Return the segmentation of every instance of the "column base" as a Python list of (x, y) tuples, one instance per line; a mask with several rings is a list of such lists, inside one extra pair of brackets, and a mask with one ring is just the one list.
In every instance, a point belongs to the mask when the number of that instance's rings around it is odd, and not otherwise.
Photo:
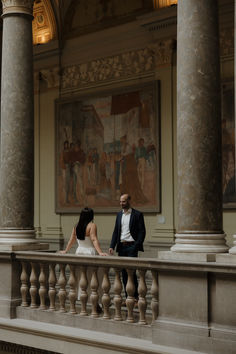
[(49, 247), (49, 245), (45, 243), (39, 243), (35, 238), (35, 230), (33, 229), (12, 229), (8, 228), (10, 229), (0, 229), (0, 251), (13, 251), (34, 250), (47, 250)]
[(177, 233), (175, 236), (175, 245), (171, 247), (171, 251), (174, 252), (199, 253), (223, 253), (228, 252), (228, 247), (225, 240), (226, 235), (224, 233), (220, 234), (194, 233)]

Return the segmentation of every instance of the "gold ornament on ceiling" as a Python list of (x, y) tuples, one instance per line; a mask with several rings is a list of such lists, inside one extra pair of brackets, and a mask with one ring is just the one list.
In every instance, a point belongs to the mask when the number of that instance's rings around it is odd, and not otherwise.
[(34, 19), (32, 24), (33, 32), (33, 43), (34, 45), (47, 43), (48, 42), (56, 38), (56, 23), (54, 15), (53, 10), (49, 1), (50, 0), (36, 0), (34, 3), (33, 13)]
[(155, 8), (157, 9), (170, 6), (175, 5), (176, 5), (178, 1), (176, 0), (153, 0), (154, 9)]

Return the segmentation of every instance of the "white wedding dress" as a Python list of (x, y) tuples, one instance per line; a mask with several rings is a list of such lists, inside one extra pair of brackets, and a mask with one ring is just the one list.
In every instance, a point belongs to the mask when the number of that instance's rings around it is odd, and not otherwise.
[[(84, 240), (81, 240), (77, 238), (78, 246), (78, 247), (76, 250), (75, 254), (80, 255), (93, 255), (91, 256), (97, 255), (97, 254), (96, 250), (89, 236), (86, 236)], [(88, 296), (90, 296), (90, 286), (91, 278), (92, 274), (90, 268), (89, 270), (88, 268), (87, 273), (88, 289), (87, 287)], [(77, 281), (78, 293), (78, 300), (80, 300), (81, 290), (80, 286), (79, 288), (80, 275), (80, 271), (78, 269), (77, 275), (78, 283)]]
[(76, 254), (89, 255), (95, 255), (97, 254), (96, 251), (95, 247), (94, 247), (92, 242), (89, 236), (88, 236), (83, 240), (79, 240), (77, 237), (78, 247), (75, 252)]

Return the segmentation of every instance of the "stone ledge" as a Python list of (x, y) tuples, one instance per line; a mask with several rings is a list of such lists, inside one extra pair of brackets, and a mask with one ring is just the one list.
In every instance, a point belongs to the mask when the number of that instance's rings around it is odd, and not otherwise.
[(216, 257), (216, 263), (231, 264), (236, 264), (236, 254), (217, 254)]
[(201, 354), (200, 352), (181, 349), (154, 344), (150, 341), (138, 339), (137, 337), (133, 338), (128, 338), (114, 334), (101, 333), (99, 334), (90, 330), (84, 330), (72, 327), (67, 327), (59, 325), (53, 325), (46, 323), (39, 323), (34, 321), (18, 319), (8, 320), (0, 318), (0, 340), (2, 340), (17, 344), (48, 350), (57, 351), (58, 353), (69, 354), (81, 352), (87, 352), (92, 349), (93, 354), (120, 354), (124, 353), (137, 354)]
[(159, 252), (158, 253), (158, 259), (161, 260), (168, 260), (181, 261), (200, 262), (215, 262), (216, 258), (216, 254), (208, 253), (192, 253), (165, 251), (161, 251)]

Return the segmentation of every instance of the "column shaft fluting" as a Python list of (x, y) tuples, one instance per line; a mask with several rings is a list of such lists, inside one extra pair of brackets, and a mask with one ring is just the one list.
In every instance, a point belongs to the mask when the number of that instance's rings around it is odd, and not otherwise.
[(220, 94), (220, 67), (217, 1), (213, 0), (178, 0), (177, 55), (177, 158), (178, 180), (178, 231), (175, 244), (171, 251), (188, 252), (223, 252), (227, 250), (222, 229), (222, 197), (221, 154), (221, 117)]
[(1, 117), (1, 165), (0, 174), (1, 178), (0, 189), (0, 244), (29, 243), (35, 242), (35, 234), (33, 225), (34, 207), (34, 113), (33, 90), (33, 66), (32, 43), (32, 14), (33, 0), (24, 2), (17, 0), (14, 1), (2, 0), (3, 8), (3, 29), (2, 52), (2, 81), (1, 90), (2, 94)]

